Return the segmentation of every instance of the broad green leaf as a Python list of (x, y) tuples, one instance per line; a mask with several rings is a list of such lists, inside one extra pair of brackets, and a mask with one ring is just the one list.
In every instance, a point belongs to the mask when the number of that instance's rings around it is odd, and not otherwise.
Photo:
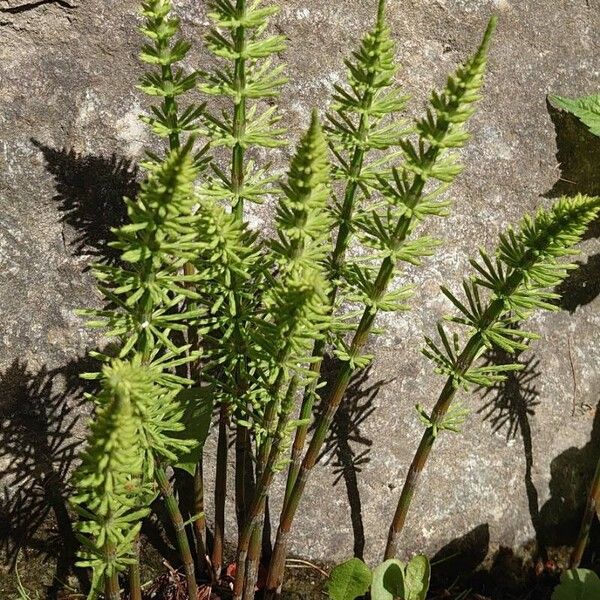
[(182, 469), (194, 475), (197, 463), (201, 456), (204, 444), (209, 432), (213, 408), (213, 399), (209, 388), (201, 388), (195, 387), (183, 390), (178, 394), (177, 398), (185, 407), (184, 415), (182, 420), (185, 426), (181, 432), (172, 432), (173, 437), (198, 441), (197, 445), (184, 455), (183, 454), (175, 467)]
[(327, 593), (332, 600), (353, 600), (365, 594), (371, 585), (372, 575), (370, 570), (363, 561), (357, 558), (353, 558), (337, 566), (332, 571), (327, 586)]
[(430, 563), (426, 556), (422, 555), (418, 555), (413, 557), (406, 567), (405, 576), (405, 583), (406, 595), (405, 600), (425, 600), (429, 586), (430, 572)]
[(404, 599), (406, 595), (405, 580), (405, 564), (396, 559), (388, 559), (373, 570), (373, 580), (371, 590), (371, 600), (394, 600), (394, 598), (400, 598)]
[(552, 595), (552, 600), (598, 600), (600, 597), (600, 578), (592, 571), (585, 569), (574, 569), (563, 572), (560, 583), (555, 589)]
[(550, 98), (553, 103), (559, 107), (571, 113), (581, 120), (590, 130), (595, 136), (600, 136), (600, 93), (576, 99), (570, 99), (557, 96), (551, 96)]

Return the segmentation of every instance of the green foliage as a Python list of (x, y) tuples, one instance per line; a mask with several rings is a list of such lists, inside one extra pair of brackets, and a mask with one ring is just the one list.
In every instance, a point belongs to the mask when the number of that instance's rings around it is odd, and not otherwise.
[(98, 591), (105, 575), (109, 577), (125, 569), (133, 560), (133, 542), (139, 531), (142, 519), (148, 512), (147, 503), (153, 493), (149, 483), (149, 467), (140, 448), (148, 448), (144, 441), (144, 414), (150, 407), (148, 401), (148, 388), (152, 384), (144, 370), (117, 360), (113, 364), (105, 366), (102, 373), (102, 392), (95, 398), (98, 406), (95, 419), (91, 425), (87, 448), (82, 454), (82, 462), (74, 477), (76, 493), (72, 500), (82, 518), (78, 525), (82, 546), (79, 565), (93, 568), (93, 580), (90, 598)]
[(240, 392), (235, 381), (237, 377), (245, 380), (250, 376), (248, 372), (248, 351), (253, 345), (250, 328), (252, 320), (256, 317), (256, 297), (261, 288), (264, 268), (264, 257), (256, 240), (257, 234), (250, 231), (246, 225), (212, 198), (201, 194), (198, 199), (199, 205), (195, 227), (203, 247), (193, 259), (196, 274), (191, 280), (201, 281), (202, 293), (198, 300), (199, 311), (203, 308), (206, 312), (203, 347), (204, 372), (206, 380), (219, 386), (212, 391), (218, 395), (218, 401), (241, 404)]
[[(385, 19), (385, 0), (380, 0), (374, 29), (365, 35), (358, 50), (345, 63), (348, 69), (347, 85), (334, 85), (332, 113), (328, 115), (327, 135), (335, 161), (332, 173), (335, 180), (344, 183), (343, 197), (338, 200), (334, 195), (331, 210), (338, 229), (334, 248), (329, 259), (329, 268), (334, 285), (330, 295), (333, 301), (337, 300), (336, 311), (344, 301), (357, 302), (372, 307), (372, 283), (369, 270), (352, 265), (344, 269), (345, 255), (359, 227), (361, 211), (376, 191), (378, 178), (389, 176), (391, 162), (399, 159), (399, 146), (401, 138), (409, 131), (405, 120), (400, 117), (407, 99), (395, 82), (398, 67), (395, 61), (395, 50), (390, 31)], [(377, 303), (386, 310), (404, 309), (402, 302), (407, 296), (407, 290), (402, 289)], [(363, 366), (369, 361), (359, 356), (351, 356), (340, 342), (337, 356), (358, 366)], [(336, 328), (343, 331), (348, 329), (346, 316), (337, 322)], [(344, 294), (337, 297), (340, 284)]]
[[(473, 104), (480, 98), (479, 91), (483, 81), (488, 48), (495, 25), (495, 19), (491, 19), (480, 47), (473, 57), (450, 78), (442, 93), (433, 92), (426, 117), (416, 121), (417, 139), (399, 138), (403, 161), (400, 167), (393, 167), (389, 176), (377, 174), (375, 186), (383, 199), (374, 206), (361, 211), (354, 222), (365, 250), (357, 260), (351, 262), (344, 274), (349, 290), (348, 299), (365, 305), (362, 323), (369, 317), (374, 318), (378, 311), (406, 310), (405, 300), (410, 296), (410, 288), (402, 287), (388, 291), (388, 286), (397, 274), (401, 262), (419, 265), (422, 257), (431, 255), (440, 242), (428, 236), (413, 238), (413, 233), (427, 216), (447, 216), (449, 203), (439, 198), (460, 171), (455, 152), (469, 138), (463, 126), (474, 111)], [(358, 367), (365, 365), (369, 357), (358, 354), (356, 348), (351, 348), (342, 342), (337, 351), (338, 358), (352, 362)]]
[(423, 555), (416, 555), (406, 564), (396, 559), (388, 559), (374, 569), (371, 596), (372, 600), (392, 600), (399, 598), (406, 600), (425, 600), (429, 586), (431, 568), (428, 559)]
[(371, 585), (372, 577), (371, 571), (363, 561), (357, 558), (352, 558), (347, 561), (335, 567), (331, 573), (327, 585), (327, 592), (329, 597), (333, 600), (355, 600), (365, 594)]
[(584, 569), (572, 569), (566, 571), (562, 574), (560, 583), (554, 591), (552, 595), (552, 600), (594, 600), (600, 597), (600, 579), (597, 574), (590, 570)]
[(180, 390), (177, 396), (177, 401), (184, 409), (181, 418), (182, 430), (171, 434), (173, 438), (188, 440), (194, 440), (194, 445), (191, 445), (179, 454), (177, 461), (174, 466), (184, 470), (193, 476), (196, 470), (197, 465), (201, 458), (205, 442), (209, 434), (214, 400), (211, 388), (200, 388), (194, 387)]
[[(354, 60), (347, 60), (345, 64), (348, 68), (348, 86), (335, 85), (333, 109), (336, 113), (328, 115), (329, 125), (327, 130), (330, 135), (332, 149), (338, 163), (334, 173), (335, 177), (345, 182), (360, 183), (366, 195), (377, 174), (384, 174), (382, 168), (386, 161), (376, 160), (364, 165), (365, 154), (374, 150), (385, 150), (398, 145), (398, 141), (407, 131), (406, 122), (396, 116), (404, 110), (407, 98), (394, 83), (398, 68), (394, 54), (394, 44), (391, 38), (390, 30), (385, 21), (385, 2), (381, 1), (375, 28), (365, 36), (358, 50), (353, 55)], [(338, 210), (343, 211), (340, 204)]]
[(468, 341), (461, 352), (460, 336), (456, 332), (451, 338), (442, 324), (438, 326), (441, 342), (441, 346), (426, 338), (427, 346), (422, 352), (435, 363), (437, 372), (450, 378), (454, 387), (468, 388), (470, 384), (491, 386), (505, 379), (507, 372), (523, 368), (519, 364), (479, 367), (472, 367), (471, 363), (479, 358), (484, 350), (495, 347), (510, 353), (526, 350), (529, 340), (537, 338), (536, 334), (519, 328), (519, 324), (536, 309), (558, 310), (553, 301), (559, 297), (549, 289), (559, 284), (573, 266), (559, 259), (577, 252), (572, 250), (600, 209), (600, 199), (579, 196), (572, 198), (562, 198), (549, 210), (540, 210), (534, 218), (526, 216), (517, 231), (510, 228), (501, 236), (495, 257), (490, 257), (484, 249), (480, 250), (480, 259), (470, 261), (477, 274), (463, 282), (464, 301), (445, 288), (441, 289), (461, 314), (446, 319), (467, 331)]
[(441, 422), (436, 422), (426, 411), (423, 407), (417, 404), (416, 408), (420, 421), (427, 429), (431, 431), (433, 437), (436, 438), (440, 431), (450, 431), (456, 433), (460, 433), (460, 428), (468, 416), (469, 411), (461, 406), (452, 407), (448, 411)]
[[(251, 449), (235, 446), (254, 471), (255, 486), (239, 491), (246, 473), (237, 472), (237, 497), (248, 496), (237, 509), (245, 545), (238, 546), (238, 574), (246, 572), (244, 599), (253, 588), (250, 546), (275, 472), (281, 469), (294, 430), (308, 427), (316, 388), (322, 384), (318, 366), (331, 339), (344, 373), (332, 387), (340, 403), (352, 370), (366, 366), (371, 357), (362, 352), (380, 311), (404, 311), (412, 289), (396, 283), (403, 263), (419, 265), (441, 242), (418, 232), (429, 217), (446, 217), (450, 204), (444, 194), (461, 170), (457, 154), (469, 138), (465, 127), (479, 98), (495, 19), (491, 19), (479, 49), (430, 99), (425, 116), (409, 127), (401, 116), (407, 100), (398, 85), (393, 40), (385, 19), (385, 0), (379, 0), (376, 24), (347, 62), (348, 83), (335, 87), (334, 102), (323, 130), (315, 111), (282, 183), (271, 168), (247, 158), (284, 144), (276, 102), (286, 78), (274, 56), (284, 50), (284, 37), (267, 33), (278, 7), (258, 0), (212, 0), (206, 46), (216, 59), (213, 71), (185, 74), (181, 66), (191, 46), (179, 37), (179, 24), (169, 0), (148, 0), (142, 4), (146, 42), (140, 58), (150, 66), (138, 87), (159, 102), (144, 119), (154, 133), (169, 140), (165, 157), (150, 154), (145, 180), (136, 199), (126, 199), (129, 222), (113, 232), (121, 263), (93, 267), (105, 306), (80, 312), (113, 343), (105, 353), (92, 353), (102, 364), (100, 372), (85, 375), (101, 384), (87, 446), (75, 478), (74, 503), (80, 515), (81, 565), (93, 567), (93, 597), (105, 577), (113, 578), (136, 561), (134, 543), (158, 482), (173, 520), (191, 590), (194, 576), (188, 540), (166, 472), (167, 465), (195, 474), (209, 430), (213, 406), (220, 405), (222, 441), (226, 449), (229, 421), (248, 429)], [(494, 258), (482, 250), (473, 265), (476, 274), (463, 283), (463, 298), (444, 287), (442, 291), (460, 313), (439, 326), (440, 343), (427, 339), (425, 353), (448, 379), (452, 393), (461, 386), (493, 385), (521, 365), (479, 366), (475, 364), (487, 347), (521, 352), (536, 335), (518, 327), (537, 308), (553, 309), (556, 296), (549, 290), (562, 280), (570, 266), (562, 262), (600, 209), (600, 200), (579, 197), (562, 201), (502, 235)], [(417, 556), (407, 564), (390, 559), (371, 572), (358, 558), (334, 568), (327, 591), (334, 600), (353, 600), (371, 589), (372, 600), (424, 600), (431, 570), (426, 557)], [(276, 205), (274, 239), (264, 239), (244, 221), (244, 202), (261, 202), (268, 198)], [(418, 405), (419, 416), (433, 439), (442, 430), (458, 431), (468, 412), (459, 406), (429, 414)], [(337, 406), (325, 404), (324, 416), (317, 419), (314, 463)], [(183, 99), (195, 88), (224, 109), (219, 113)], [(296, 419), (297, 395), (310, 399)], [(205, 149), (195, 154), (194, 145), (199, 136), (207, 138)], [(346, 250), (357, 243), (356, 258), (347, 261)], [(283, 508), (298, 507), (299, 497), (292, 495)], [(233, 598), (241, 598), (238, 576)], [(207, 146), (216, 153), (209, 162)], [(217, 475), (225, 478), (226, 464)]]
[(370, 599), (375, 600), (425, 600), (429, 586), (430, 573), (431, 569), (427, 557), (420, 555), (416, 555), (406, 564), (396, 559), (389, 559), (377, 566), (372, 572), (363, 561), (357, 558), (353, 558), (337, 566), (332, 570), (327, 585), (328, 596), (333, 600), (354, 600), (363, 596), (370, 589)]
[(145, 365), (138, 354), (130, 360), (115, 359), (105, 364), (101, 373), (88, 374), (88, 378), (99, 379), (103, 390), (94, 399), (97, 405), (95, 418), (91, 425), (87, 448), (82, 455), (82, 463), (74, 477), (76, 493), (72, 500), (82, 518), (79, 527), (83, 546), (80, 565), (92, 567), (94, 574), (92, 592), (96, 592), (104, 575), (110, 576), (123, 570), (134, 561), (132, 544), (139, 532), (141, 520), (148, 512), (148, 506), (154, 495), (152, 483), (157, 462), (163, 460), (176, 463), (179, 455), (188, 453), (197, 443), (176, 435), (184, 430), (183, 418), (187, 400), (181, 392), (181, 386), (172, 381), (172, 375), (164, 372), (171, 367), (168, 360), (159, 360)]
[(198, 174), (190, 153), (192, 145), (188, 143), (182, 149), (172, 151), (163, 163), (150, 163), (148, 179), (142, 184), (137, 199), (125, 199), (130, 222), (114, 232), (117, 239), (112, 245), (122, 251), (120, 265), (94, 265), (94, 272), (99, 282), (99, 288), (110, 304), (102, 310), (83, 310), (78, 313), (93, 318), (87, 326), (106, 329), (106, 335), (121, 339), (120, 357), (124, 358), (134, 352), (140, 352), (147, 358), (161, 345), (174, 355), (180, 355), (187, 349), (179, 345), (168, 335), (173, 331), (185, 331), (189, 325), (197, 324), (205, 313), (202, 309), (179, 312), (175, 310), (184, 298), (196, 299), (201, 297), (187, 285), (192, 281), (198, 280), (200, 276), (184, 276), (181, 271), (184, 264), (195, 257), (200, 247), (194, 223), (199, 218), (192, 213), (196, 200), (192, 186)]
[(313, 113), (310, 128), (300, 143), (291, 164), (286, 184), (282, 184), (283, 193), (278, 204), (276, 218), (277, 238), (271, 243), (271, 256), (276, 275), (269, 278), (264, 299), (264, 316), (258, 324), (256, 335), (259, 353), (259, 371), (268, 396), (266, 429), (271, 426), (272, 410), (282, 408), (282, 420), (292, 411), (294, 395), (289, 396), (287, 404), (280, 406), (282, 389), (294, 379), (293, 386), (304, 385), (317, 374), (307, 368), (314, 341), (322, 339), (330, 324), (329, 290), (324, 263), (325, 256), (330, 247), (329, 234), (331, 220), (327, 211), (329, 169), (327, 159), (327, 147), (317, 115)]
[(412, 558), (406, 566), (405, 573), (405, 600), (425, 600), (429, 586), (431, 571), (430, 563), (426, 556), (422, 555), (417, 555)]
[(152, 115), (142, 117), (143, 121), (148, 124), (154, 133), (162, 137), (169, 138), (172, 149), (179, 146), (180, 134), (198, 132), (198, 120), (205, 107), (190, 103), (179, 115), (178, 98), (196, 87), (198, 78), (197, 71), (186, 75), (178, 65), (184, 60), (190, 48), (190, 43), (178, 38), (180, 20), (172, 15), (172, 4), (170, 0), (148, 0), (142, 3), (142, 13), (146, 20), (141, 30), (148, 39), (148, 43), (143, 46), (140, 60), (155, 68), (144, 75), (138, 87), (148, 95), (161, 99), (161, 105), (151, 107)]
[(282, 139), (285, 129), (278, 127), (279, 118), (276, 106), (264, 107), (265, 100), (272, 104), (279, 94), (279, 89), (287, 80), (284, 74), (284, 65), (273, 64), (273, 56), (285, 49), (283, 35), (264, 35), (270, 18), (279, 11), (276, 5), (263, 6), (262, 0), (247, 2), (243, 0), (216, 0), (210, 3), (210, 16), (213, 26), (206, 38), (206, 48), (222, 61), (222, 65), (209, 72), (202, 72), (203, 81), (199, 85), (201, 91), (210, 96), (226, 98), (231, 104), (233, 109), (223, 111), (220, 117), (208, 110), (203, 116), (204, 127), (213, 147), (224, 146), (233, 150), (233, 156), (230, 175), (213, 163), (215, 176), (205, 183), (206, 191), (215, 197), (229, 201), (231, 205), (241, 210), (244, 201), (261, 202), (272, 190), (273, 176), (252, 161), (243, 162), (244, 152), (251, 147), (273, 148), (286, 144)]
[(550, 96), (550, 100), (557, 106), (573, 114), (585, 124), (594, 135), (600, 136), (600, 94), (596, 94), (576, 99), (570, 99), (557, 96)]
[(371, 590), (371, 597), (375, 600), (393, 600), (396, 598), (404, 598), (405, 594), (405, 571), (406, 565), (397, 559), (389, 559), (377, 566), (373, 571), (373, 580)]

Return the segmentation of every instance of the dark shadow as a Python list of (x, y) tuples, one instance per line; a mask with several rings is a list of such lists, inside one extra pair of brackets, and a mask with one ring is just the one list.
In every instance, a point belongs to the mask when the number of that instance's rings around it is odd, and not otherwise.
[[(550, 499), (541, 507), (540, 516), (543, 538), (548, 546), (573, 545), (577, 536), (590, 483), (594, 473), (597, 462), (600, 458), (600, 402), (595, 410), (595, 414), (590, 441), (581, 448), (571, 447), (551, 461)], [(588, 550), (588, 554), (595, 549), (597, 555), (600, 550), (600, 534), (597, 524), (593, 529)]]
[(69, 226), (65, 236), (65, 244), (71, 247), (76, 256), (90, 256), (100, 262), (115, 264), (121, 252), (108, 245), (114, 238), (110, 228), (122, 226), (127, 220), (126, 207), (122, 197), (135, 198), (138, 190), (137, 175), (139, 170), (131, 161), (113, 155), (109, 157), (80, 155), (73, 150), (57, 150), (46, 146), (35, 140), (31, 142), (41, 151), (45, 159), (47, 169), (54, 177), (56, 184), (56, 194), (54, 198), (61, 216), (61, 221)]
[[(573, 196), (580, 193), (592, 196), (600, 195), (600, 173), (598, 167), (600, 163), (600, 138), (592, 134), (587, 127), (574, 115), (556, 108), (547, 100), (547, 108), (556, 131), (557, 159), (560, 170), (560, 177), (551, 189), (544, 195), (549, 198), (557, 198), (561, 196)], [(587, 263), (577, 262), (578, 268), (572, 271), (556, 290), (561, 296), (560, 307), (572, 313), (580, 306), (590, 303), (600, 294), (600, 255), (589, 257)], [(590, 226), (583, 239), (600, 238), (600, 218)]]
[(559, 164), (560, 172), (559, 178), (551, 189), (544, 196), (548, 198), (557, 198), (561, 196), (574, 196), (579, 193), (594, 196), (600, 194), (600, 177), (598, 173), (598, 164), (600, 164), (600, 138), (591, 133), (587, 127), (576, 117), (570, 113), (556, 108), (547, 100), (547, 109), (555, 129), (557, 150), (556, 158)]
[(27, 558), (32, 553), (57, 562), (53, 584), (47, 591), (47, 598), (55, 598), (72, 571), (76, 574), (83, 590), (88, 583), (83, 571), (73, 568), (77, 544), (68, 507), (70, 471), (73, 467), (79, 444), (75, 434), (75, 428), (79, 418), (78, 406), (86, 388), (78, 373), (90, 369), (87, 359), (74, 360), (60, 369), (50, 370), (44, 367), (35, 372), (31, 371), (26, 363), (16, 359), (0, 376), (0, 463), (4, 463), (3, 479), (6, 483), (4, 495), (0, 500), (0, 554), (9, 567), (14, 567), (21, 553)]
[(519, 435), (522, 441), (525, 464), (524, 483), (528, 501), (529, 512), (535, 532), (539, 555), (542, 559), (546, 559), (546, 548), (541, 536), (541, 527), (539, 507), (539, 495), (532, 478), (534, 465), (532, 433), (530, 419), (535, 413), (535, 409), (540, 403), (536, 383), (541, 374), (539, 367), (539, 360), (534, 357), (523, 359), (519, 356), (511, 356), (503, 351), (495, 350), (487, 354), (487, 364), (497, 364), (520, 363), (523, 367), (522, 371), (509, 372), (506, 380), (486, 389), (483, 396), (485, 403), (478, 411), (483, 416), (484, 420), (489, 421), (494, 432), (504, 431), (508, 440)]
[(488, 524), (481, 524), (463, 536), (454, 540), (445, 546), (431, 559), (432, 569), (430, 592), (431, 599), (454, 598), (468, 600), (551, 600), (551, 594), (559, 580), (559, 571), (553, 563), (547, 563), (547, 567), (536, 570), (530, 559), (526, 558), (529, 549), (515, 553), (511, 548), (502, 546), (490, 556), (490, 534)]
[[(447, 589), (455, 584), (467, 581), (487, 557), (489, 552), (490, 536), (489, 527), (487, 523), (478, 526), (463, 536), (455, 539), (438, 551), (431, 560), (432, 568), (432, 589)], [(461, 581), (456, 581), (459, 576)]]
[(18, 14), (30, 11), (44, 5), (55, 4), (63, 8), (70, 9), (74, 9), (77, 7), (66, 0), (36, 0), (36, 1), (18, 5), (13, 7), (9, 7), (0, 9), (0, 12), (10, 14)]
[[(150, 506), (151, 511), (149, 516), (142, 521), (142, 533), (145, 543), (154, 549), (161, 558), (166, 561), (175, 568), (181, 567), (181, 560), (177, 548), (176, 538), (171, 519), (161, 496), (158, 496)], [(190, 548), (195, 548), (192, 544)]]
[[(334, 485), (343, 479), (347, 489), (354, 540), (354, 557), (363, 558), (365, 543), (365, 533), (362, 518), (362, 505), (358, 485), (357, 475), (368, 462), (372, 441), (361, 432), (361, 426), (375, 410), (373, 403), (381, 387), (390, 381), (369, 382), (371, 367), (355, 372), (350, 382), (343, 400), (337, 412), (320, 458), (326, 457), (326, 463), (332, 463), (336, 477)], [(323, 363), (322, 370), (330, 384), (323, 388), (322, 397), (326, 397), (329, 387), (341, 365), (339, 361), (326, 357)], [(318, 406), (317, 413), (323, 408)]]
[(586, 262), (576, 261), (577, 268), (570, 272), (570, 273), (560, 285), (556, 287), (555, 292), (561, 296), (559, 304), (562, 309), (573, 313), (578, 307), (586, 305), (592, 302), (600, 293), (600, 253), (590, 257)]

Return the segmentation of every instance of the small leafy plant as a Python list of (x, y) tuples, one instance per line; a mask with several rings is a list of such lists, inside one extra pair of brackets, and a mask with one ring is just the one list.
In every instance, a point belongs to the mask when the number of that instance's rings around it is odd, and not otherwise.
[(560, 583), (554, 591), (552, 595), (552, 600), (591, 600), (600, 597), (600, 579), (597, 574), (592, 571), (585, 569), (573, 569), (565, 571), (562, 575)]
[(414, 557), (406, 564), (397, 559), (388, 559), (376, 567), (372, 572), (364, 562), (357, 558), (353, 558), (339, 565), (332, 570), (327, 587), (328, 596), (333, 600), (355, 600), (364, 596), (366, 592), (370, 590), (370, 600), (392, 600), (399, 598), (406, 600), (425, 600), (429, 586), (431, 568), (427, 557), (419, 555)]
[[(130, 599), (141, 599), (139, 534), (152, 502), (160, 497), (169, 515), (191, 598), (198, 598), (200, 582), (217, 590), (224, 585), (226, 496), (233, 495), (238, 526), (232, 593), (234, 600), (253, 599), (261, 563), (266, 572), (265, 593), (271, 598), (281, 591), (290, 532), (305, 487), (353, 374), (373, 359), (365, 352), (380, 313), (406, 311), (412, 292), (401, 265), (420, 265), (442, 242), (419, 232), (428, 219), (446, 217), (451, 205), (444, 195), (461, 170), (457, 152), (469, 140), (466, 125), (480, 96), (495, 19), (491, 19), (479, 48), (431, 98), (424, 116), (411, 124), (400, 117), (408, 100), (397, 83), (393, 41), (385, 16), (386, 1), (379, 0), (375, 22), (347, 63), (347, 83), (335, 86), (331, 109), (323, 123), (315, 110), (282, 179), (267, 162), (270, 150), (287, 144), (276, 101), (287, 76), (277, 57), (285, 48), (285, 38), (268, 33), (278, 6), (255, 0), (215, 0), (209, 3), (212, 25), (205, 42), (217, 65), (210, 71), (185, 72), (182, 65), (191, 45), (181, 38), (170, 0), (148, 0), (142, 3), (145, 38), (141, 58), (150, 68), (138, 87), (157, 102), (142, 119), (162, 141), (161, 149), (149, 154), (144, 164), (146, 178), (137, 197), (125, 200), (130, 221), (115, 231), (113, 246), (122, 253), (118, 265), (94, 265), (104, 306), (81, 312), (112, 341), (105, 351), (92, 353), (99, 362), (98, 372), (85, 375), (99, 382), (99, 392), (92, 397), (96, 407), (81, 465), (74, 476), (73, 503), (79, 515), (80, 565), (93, 568), (91, 597), (121, 598), (121, 575), (128, 574)], [(406, 564), (396, 559), (399, 538), (422, 471), (437, 437), (444, 431), (457, 431), (467, 415), (455, 396), (472, 385), (493, 385), (520, 365), (480, 366), (481, 355), (494, 345), (510, 353), (524, 350), (536, 334), (521, 329), (521, 322), (537, 309), (554, 309), (552, 288), (562, 280), (571, 265), (563, 262), (600, 210), (600, 200), (583, 197), (562, 200), (504, 232), (493, 255), (482, 250), (460, 295), (442, 288), (459, 313), (438, 326), (439, 342), (427, 339), (425, 353), (446, 381), (432, 411), (418, 405), (425, 432), (411, 466), (389, 532), (384, 563), (373, 571), (356, 559), (334, 570), (329, 588), (331, 598), (355, 598), (370, 589), (373, 599), (423, 600), (429, 583), (429, 562), (419, 555)], [(264, 552), (265, 511), (274, 479), (287, 470), (287, 485), (272, 556)], [(213, 409), (218, 414), (216, 470), (212, 511), (206, 498), (203, 447)], [(269, 239), (251, 230), (247, 218), (249, 204), (275, 200), (274, 236)], [(320, 369), (326, 353), (334, 355), (341, 366), (318, 413), (313, 409), (326, 375)], [(171, 481), (171, 469), (177, 477), (183, 469), (194, 476), (194, 498), (177, 497)], [(233, 433), (235, 450), (235, 490), (228, 491), (229, 438)], [(196, 512), (186, 523), (180, 508), (182, 500)], [(205, 105), (191, 101), (191, 90), (198, 90), (208, 99)], [(207, 535), (207, 511), (213, 514), (213, 536)], [(307, 446), (310, 423), (315, 429)]]
[(571, 113), (583, 122), (589, 129), (592, 134), (600, 137), (600, 94), (596, 94), (575, 99), (571, 99), (557, 96), (554, 95), (550, 96), (551, 101), (558, 107)]

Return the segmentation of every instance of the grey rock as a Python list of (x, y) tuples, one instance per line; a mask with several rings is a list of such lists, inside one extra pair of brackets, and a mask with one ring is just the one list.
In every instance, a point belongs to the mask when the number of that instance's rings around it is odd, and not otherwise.
[[(420, 115), (430, 89), (442, 87), (447, 74), (475, 48), (489, 16), (497, 12), (501, 19), (491, 53), (484, 100), (470, 126), (473, 138), (463, 156), (465, 171), (453, 188), (453, 216), (427, 227), (447, 243), (420, 269), (407, 269), (402, 279), (417, 286), (412, 312), (380, 318), (383, 333), (370, 342), (375, 360), (366, 380), (357, 386), (345, 418), (361, 422), (354, 428), (341, 420), (339, 430), (350, 429), (349, 440), (330, 444), (308, 487), (296, 521), (293, 552), (315, 560), (339, 560), (357, 551), (373, 561), (382, 555), (383, 543), (405, 474), (423, 429), (413, 404), (431, 405), (443, 383), (417, 349), (450, 307), (438, 290), (441, 282), (457, 286), (479, 244), (491, 246), (501, 229), (560, 193), (598, 192), (598, 144), (578, 124), (548, 107), (546, 94), (581, 95), (599, 90), (600, 3), (596, 0), (574, 2), (497, 0), (391, 0), (389, 11), (402, 70), (398, 78), (413, 98), (408, 114)], [(86, 266), (107, 249), (108, 229), (123, 217), (118, 198), (136, 191), (136, 163), (153, 140), (137, 118), (148, 102), (134, 87), (143, 69), (137, 60), (139, 43), (137, 2), (132, 0), (26, 1), (0, 1), (0, 292), (0, 418), (0, 464), (8, 473), (7, 499), (18, 498), (18, 474), (11, 471), (19, 444), (10, 446), (10, 433), (32, 425), (20, 410), (33, 397), (41, 429), (32, 428), (33, 446), (52, 434), (52, 399), (66, 388), (64, 374), (85, 367), (84, 352), (99, 342), (73, 313), (76, 307), (97, 305), (100, 300)], [(485, 525), (489, 547), (522, 545), (537, 535), (550, 543), (565, 543), (573, 536), (574, 510), (580, 506), (600, 433), (596, 410), (599, 384), (598, 241), (594, 230), (583, 245), (582, 266), (566, 287), (565, 310), (536, 317), (530, 325), (543, 337), (523, 359), (530, 362), (529, 379), (515, 380), (500, 400), (493, 394), (463, 398), (473, 412), (461, 435), (441, 435), (412, 508), (402, 547), (404, 555), (420, 551), (434, 554), (449, 542)], [(345, 77), (342, 62), (373, 18), (375, 0), (287, 0), (274, 25), (290, 39), (285, 54), (291, 80), (280, 99), (284, 122), (296, 140), (315, 105), (325, 111), (332, 85)], [(199, 43), (208, 26), (204, 2), (175, 0), (187, 37), (195, 43), (188, 65), (211, 66)], [(74, 459), (55, 450), (47, 455), (46, 472), (62, 479)], [(65, 435), (59, 449), (84, 436), (84, 418), (71, 427), (69, 419), (58, 427)], [(268, 206), (253, 209), (251, 221), (268, 226), (272, 216)], [(284, 149), (269, 156), (282, 172), (291, 149)], [(77, 406), (81, 389), (67, 384), (66, 405)], [(40, 376), (46, 383), (39, 392), (26, 391)]]

